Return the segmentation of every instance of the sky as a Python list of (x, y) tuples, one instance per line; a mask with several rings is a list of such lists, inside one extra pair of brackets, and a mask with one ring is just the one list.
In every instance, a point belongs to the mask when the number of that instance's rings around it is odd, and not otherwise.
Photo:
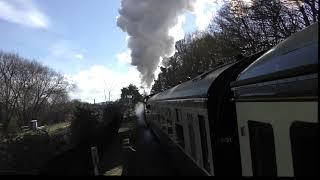
[[(139, 73), (134, 66), (130, 65), (131, 59), (129, 50), (127, 47), (127, 34), (117, 27), (116, 20), (119, 15), (118, 11), (120, 7), (120, 0), (47, 0), (0, 0), (0, 50), (12, 53), (16, 53), (23, 57), (36, 60), (50, 67), (64, 75), (68, 81), (75, 84), (77, 88), (70, 94), (71, 98), (93, 103), (93, 101), (98, 102), (109, 100), (109, 91), (111, 101), (120, 98), (121, 88), (127, 86), (131, 83), (140, 88), (141, 82)], [(213, 4), (211, 0), (198, 0), (196, 7), (194, 12), (186, 12), (180, 16), (178, 24), (169, 32), (178, 39), (183, 38), (184, 34), (198, 30), (204, 30), (207, 26), (216, 11), (219, 4)]]

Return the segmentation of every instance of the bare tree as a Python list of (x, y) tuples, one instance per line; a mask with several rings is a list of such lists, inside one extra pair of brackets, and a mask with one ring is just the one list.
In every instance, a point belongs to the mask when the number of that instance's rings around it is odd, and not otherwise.
[(162, 69), (152, 88), (152, 93), (157, 93), (165, 90), (187, 80), (187, 77), (193, 78), (203, 72), (223, 64), (234, 61), (239, 57), (251, 55), (262, 50), (266, 50), (272, 47), (296, 32), (317, 21), (319, 16), (318, 0), (253, 0), (249, 2), (242, 0), (228, 0), (221, 8), (209, 27), (206, 32), (197, 32), (184, 36), (186, 37), (176, 43), (176, 54), (170, 58), (166, 59), (164, 65), (166, 69)]
[[(262, 49), (267, 49), (275, 45), (292, 34), (308, 26), (313, 23), (318, 21), (318, 16), (319, 12), (318, 5), (318, 0), (267, 0), (269, 1), (261, 0), (253, 0), (250, 4), (246, 4), (243, 0), (234, 0), (225, 4), (219, 12), (218, 16), (213, 23), (217, 24), (222, 34), (224, 34), (243, 50), (250, 54), (254, 53)], [(216, 27), (215, 29), (211, 29), (211, 31), (216, 32)]]
[(2, 105), (5, 113), (3, 124), (5, 131), (10, 123), (14, 118), (19, 126), (27, 123), (32, 119), (38, 117), (40, 112), (43, 111), (46, 106), (54, 104), (59, 101), (68, 99), (67, 95), (69, 84), (62, 75), (43, 65), (35, 61), (32, 61), (22, 58), (15, 54), (0, 52), (0, 102)]
[(20, 62), (17, 55), (10, 54), (6, 54), (2, 52), (0, 52), (0, 102), (1, 102), (4, 113), (3, 120), (3, 130), (7, 130), (10, 120), (13, 118), (16, 105), (18, 101), (18, 99), (17, 101), (19, 95), (17, 92), (16, 70), (19, 69), (20, 63)]

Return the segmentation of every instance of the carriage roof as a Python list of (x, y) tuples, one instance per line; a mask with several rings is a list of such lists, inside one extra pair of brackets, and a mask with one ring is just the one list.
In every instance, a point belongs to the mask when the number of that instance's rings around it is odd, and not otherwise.
[(231, 63), (215, 69), (202, 74), (193, 79), (186, 82), (178, 85), (172, 88), (162, 92), (155, 95), (150, 98), (151, 101), (175, 99), (197, 98), (206, 98), (210, 87), (211, 85), (219, 75), (232, 66), (235, 63)]
[(236, 81), (232, 83), (232, 86), (239, 86), (261, 82), (271, 80), (279, 79), (288, 77), (293, 76), (313, 73), (317, 72), (318, 60), (318, 23), (316, 23), (301, 31), (294, 34), (265, 53), (243, 71), (241, 72)]

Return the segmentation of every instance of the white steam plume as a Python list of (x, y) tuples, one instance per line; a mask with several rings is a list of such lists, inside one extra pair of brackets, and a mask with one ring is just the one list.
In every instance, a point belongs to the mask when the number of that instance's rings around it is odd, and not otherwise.
[(154, 78), (154, 73), (159, 63), (161, 57), (171, 57), (174, 53), (175, 38), (169, 35), (169, 32), (171, 28), (178, 24), (179, 16), (188, 10), (192, 11), (196, 0), (121, 0), (121, 7), (119, 11), (120, 16), (117, 19), (117, 25), (125, 32), (129, 35), (128, 46), (131, 50), (132, 65), (137, 67), (138, 70), (141, 74), (142, 82), (150, 88)]
[(135, 106), (135, 113), (138, 119), (138, 123), (140, 124), (144, 124), (144, 113), (143, 115), (144, 111), (144, 104), (140, 102), (138, 102)]

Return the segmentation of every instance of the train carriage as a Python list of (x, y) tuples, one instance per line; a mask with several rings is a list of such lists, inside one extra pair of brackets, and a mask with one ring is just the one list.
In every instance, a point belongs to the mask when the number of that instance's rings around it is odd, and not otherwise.
[(173, 162), (179, 162), (175, 166), (186, 175), (230, 175), (235, 176), (270, 175), (289, 176), (313, 174), (316, 166), (315, 158), (311, 159), (317, 155), (315, 145), (318, 129), (317, 100), (318, 76), (317, 72), (318, 24), (314, 24), (308, 28), (292, 36), (278, 45), (266, 52), (261, 52), (251, 56), (209, 71), (193, 79), (158, 94), (151, 96), (146, 102), (146, 122), (172, 155)]
[[(178, 145), (179, 149), (200, 168), (202, 172), (196, 171), (201, 174), (214, 175), (231, 175), (241, 175), (241, 168), (236, 119), (236, 113), (234, 103), (230, 101), (231, 91), (229, 83), (237, 77), (241, 70), (263, 53), (259, 53), (244, 60), (226, 65), (205, 73), (188, 82), (179, 85), (161, 93), (152, 96), (147, 102), (147, 108), (146, 121), (160, 139), (165, 139), (167, 136), (174, 144)], [(191, 169), (186, 172), (193, 174)]]
[(232, 83), (232, 88), (234, 92), (237, 112), (238, 124), (238, 129), (240, 140), (242, 167), (242, 174), (247, 176), (256, 175), (273, 175), (284, 176), (315, 175), (316, 173), (318, 150), (317, 151), (318, 133), (318, 24), (314, 24), (306, 29), (295, 34), (271, 49), (259, 58), (240, 74), (236, 81)]

